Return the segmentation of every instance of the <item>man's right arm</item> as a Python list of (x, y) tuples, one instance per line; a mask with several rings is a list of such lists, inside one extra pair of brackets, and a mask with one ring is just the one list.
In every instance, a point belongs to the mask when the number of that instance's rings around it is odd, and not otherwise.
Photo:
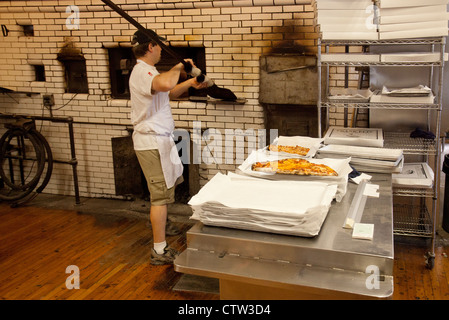
[[(172, 90), (178, 83), (180, 75), (184, 67), (183, 63), (179, 63), (167, 72), (162, 73), (158, 75), (153, 79), (152, 88), (152, 92), (156, 91), (163, 92), (167, 92)], [(190, 63), (194, 66), (192, 59), (185, 59), (185, 61)]]

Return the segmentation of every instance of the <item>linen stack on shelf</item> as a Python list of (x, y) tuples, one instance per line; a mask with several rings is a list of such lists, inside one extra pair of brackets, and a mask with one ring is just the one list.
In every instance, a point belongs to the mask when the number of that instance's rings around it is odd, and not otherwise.
[(191, 219), (198, 220), (207, 225), (273, 233), (310, 237), (316, 236), (319, 232), (328, 212), (338, 186), (324, 183), (314, 182), (288, 181), (273, 181), (229, 173), (225, 175), (218, 173), (188, 202), (194, 212)]
[(316, 23), (323, 40), (377, 40), (378, 36), (376, 28), (374, 24), (374, 9), (372, 0), (313, 0), (312, 2), (315, 12)]
[(350, 157), (350, 163), (357, 171), (387, 173), (394, 173), (402, 171), (404, 159), (403, 150), (383, 148), (384, 142), (383, 130), (379, 128), (349, 128), (335, 127), (331, 126), (326, 132), (324, 139), (325, 146), (319, 149), (317, 153), (317, 158), (345, 158)]
[(380, 148), (374, 147), (353, 146), (345, 145), (329, 144), (320, 149), (316, 155), (320, 158), (324, 157), (329, 158), (342, 158), (351, 157), (350, 164), (357, 170), (363, 172), (392, 173), (399, 173), (402, 171), (404, 159), (403, 150), (397, 149)]
[(447, 11), (447, 0), (377, 0), (378, 12), (379, 18), (378, 18), (379, 40), (411, 38), (439, 37), (448, 35), (448, 21), (449, 17)]
[[(363, 53), (321, 53), (321, 62), (338, 62), (359, 63), (376, 63), (381, 61), (381, 54)], [(328, 38), (328, 40), (342, 40), (340, 39), (332, 39)], [(360, 40), (359, 38), (355, 40)], [(353, 40), (355, 39), (350, 39)]]
[(377, 92), (370, 97), (370, 102), (374, 103), (378, 103), (419, 104), (433, 104), (435, 100), (435, 97), (430, 88), (426, 86), (421, 85), (416, 87), (391, 89), (384, 86), (382, 91)]
[(329, 89), (330, 96), (329, 94), (328, 99), (329, 101), (335, 103), (365, 103), (369, 102), (371, 97), (373, 93), (370, 89), (366, 89), (344, 88), (334, 88)]

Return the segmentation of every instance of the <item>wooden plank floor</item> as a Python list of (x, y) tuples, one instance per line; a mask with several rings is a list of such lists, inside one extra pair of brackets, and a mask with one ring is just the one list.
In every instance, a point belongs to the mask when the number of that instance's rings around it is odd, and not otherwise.
[[(145, 220), (107, 215), (80, 214), (72, 210), (60, 210), (31, 207), (12, 208), (6, 204), (0, 204), (0, 298), (6, 300), (27, 299), (72, 300), (70, 299), (119, 300), (135, 299), (180, 300), (219, 300), (218, 294), (172, 290), (182, 275), (173, 270), (173, 266), (153, 266), (149, 264), (151, 240), (151, 230)], [(438, 241), (434, 270), (426, 270), (423, 256), (427, 249), (426, 245), (401, 241), (395, 243), (395, 254), (394, 277), (395, 287), (393, 299), (402, 300), (425, 300), (440, 299), (449, 300), (449, 264), (446, 241)], [(66, 267), (76, 265), (80, 272), (80, 289), (67, 289), (66, 280), (71, 274), (66, 273)], [(184, 250), (186, 245), (185, 234), (179, 236), (169, 237), (168, 242), (178, 250)], [(187, 223), (178, 223), (184, 230), (188, 230), (191, 225)]]
[[(97, 300), (153, 299), (163, 300), (178, 299), (215, 300), (220, 298), (217, 294), (173, 291), (173, 287), (182, 275), (174, 271), (172, 266), (153, 266), (149, 264), (150, 257), (151, 231), (146, 221), (140, 219), (101, 215), (80, 214), (75, 211), (45, 209), (30, 207), (11, 208), (5, 204), (0, 204), (0, 299), (93, 299)], [(66, 279), (73, 273), (66, 273), (66, 268), (72, 264), (79, 268), (80, 289), (67, 290)], [(167, 238), (168, 243), (178, 250), (185, 250), (185, 234)], [(177, 224), (186, 230), (192, 225)]]

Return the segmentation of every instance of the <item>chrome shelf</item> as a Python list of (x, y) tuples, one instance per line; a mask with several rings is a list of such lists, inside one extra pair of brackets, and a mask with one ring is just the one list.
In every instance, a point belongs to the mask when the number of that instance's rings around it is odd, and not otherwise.
[(363, 66), (375, 66), (396, 67), (400, 66), (407, 67), (415, 67), (420, 66), (424, 67), (428, 66), (431, 67), (436, 66), (440, 66), (443, 64), (439, 61), (433, 62), (358, 62), (332, 61), (321, 61), (322, 66), (347, 66), (351, 67), (352, 66), (356, 67)]
[(421, 197), (425, 197), (430, 198), (434, 197), (435, 194), (433, 189), (429, 188), (405, 188), (393, 187), (393, 195), (396, 196), (400, 196)]
[(403, 204), (393, 204), (393, 234), (396, 235), (412, 236), (423, 237), (432, 237), (433, 235), (432, 221), (430, 217), (429, 211), (425, 205), (418, 206)]
[(356, 102), (349, 100), (343, 100), (338, 102), (332, 101), (326, 101), (321, 103), (321, 107), (328, 107), (326, 108), (335, 107), (351, 108), (368, 109), (408, 109), (415, 110), (413, 109), (424, 110), (440, 110), (440, 104), (409, 104), (389, 103), (391, 104), (383, 103)]
[(437, 155), (437, 149), (435, 140), (431, 139), (417, 138), (411, 138), (409, 133), (389, 132), (384, 132), (384, 148), (397, 149), (403, 149), (404, 154), (417, 155)]
[(433, 44), (442, 44), (443, 42), (442, 37), (438, 37), (434, 38), (427, 38), (405, 39), (378, 40), (329, 40), (321, 39), (321, 44), (324, 45), (345, 46), (348, 45), (352, 46), (363, 45), (370, 45), (368, 46), (377, 45), (402, 45), (404, 44), (409, 45), (424, 44), (422, 45)]

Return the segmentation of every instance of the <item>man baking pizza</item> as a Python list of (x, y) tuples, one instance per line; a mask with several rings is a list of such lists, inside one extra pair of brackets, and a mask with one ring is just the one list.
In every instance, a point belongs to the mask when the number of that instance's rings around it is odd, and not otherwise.
[[(198, 89), (204, 88), (206, 84), (197, 82), (194, 77), (178, 84), (181, 72), (185, 69), (183, 63), (178, 63), (168, 71), (160, 74), (155, 66), (161, 59), (161, 47), (140, 30), (134, 33), (132, 42), (133, 46), (133, 52), (137, 60), (130, 77), (129, 83), (131, 99), (131, 119), (134, 129), (132, 138), (135, 151), (140, 165), (147, 181), (150, 194), (151, 205), (150, 210), (150, 218), (153, 234), (153, 247), (151, 251), (151, 265), (171, 264), (177, 255), (177, 251), (167, 245), (166, 241), (167, 205), (174, 202), (174, 194), (176, 185), (182, 182), (183, 166), (179, 157), (173, 138), (174, 123), (169, 100), (180, 96), (191, 87)], [(191, 58), (184, 61), (194, 64)]]

